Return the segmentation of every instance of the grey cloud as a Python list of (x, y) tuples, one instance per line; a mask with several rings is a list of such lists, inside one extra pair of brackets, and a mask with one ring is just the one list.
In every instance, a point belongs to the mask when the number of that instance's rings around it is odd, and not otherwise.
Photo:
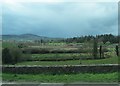
[(117, 34), (117, 18), (118, 20), (117, 13), (117, 3), (64, 3), (50, 4), (32, 3), (20, 3), (24, 9), (20, 9), (19, 7), (19, 10), (12, 10), (8, 7), (5, 5), (3, 13), (3, 34), (13, 34), (30, 33), (47, 36), (52, 37), (70, 37), (84, 35), (91, 35), (108, 33)]

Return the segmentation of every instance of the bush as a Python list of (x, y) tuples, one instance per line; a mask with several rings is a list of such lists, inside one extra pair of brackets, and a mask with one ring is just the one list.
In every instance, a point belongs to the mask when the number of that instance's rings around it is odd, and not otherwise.
[(8, 64), (12, 63), (13, 59), (12, 60), (12, 56), (9, 49), (8, 48), (4, 48), (2, 51), (2, 63), (4, 64)]
[(21, 58), (20, 57), (20, 61), (31, 61), (32, 59), (30, 54), (23, 54)]
[(23, 54), (21, 50), (22, 49), (16, 48), (4, 48), (2, 52), (2, 60), (3, 64), (16, 64), (17, 62), (26, 61), (32, 59), (29, 57), (32, 57), (28, 54)]
[(43, 54), (51, 52), (48, 50), (50, 49), (41, 49), (43, 48), (39, 49), (31, 48), (25, 48), (27, 49), (23, 49), (23, 53), (28, 54), (38, 54), (42, 53)]
[(72, 50), (59, 49), (45, 48), (25, 48), (22, 50), (24, 54), (41, 54), (54, 53), (92, 53), (92, 49), (90, 48), (79, 48), (74, 50), (70, 49)]
[(11, 48), (10, 51), (13, 61), (12, 65), (13, 64), (17, 64), (15, 63), (20, 62), (22, 55), (22, 51), (20, 49), (16, 48)]

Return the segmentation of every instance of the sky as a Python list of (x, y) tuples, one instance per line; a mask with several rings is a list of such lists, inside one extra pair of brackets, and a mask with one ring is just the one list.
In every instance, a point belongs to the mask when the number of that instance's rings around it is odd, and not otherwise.
[(54, 2), (54, 0), (51, 4), (51, 2), (24, 2), (6, 1), (2, 6), (2, 34), (24, 34), (29, 33), (38, 35), (42, 36), (53, 37), (71, 37), (87, 35), (110, 34), (109, 33), (116, 35), (118, 34), (118, 3), (116, 2)]

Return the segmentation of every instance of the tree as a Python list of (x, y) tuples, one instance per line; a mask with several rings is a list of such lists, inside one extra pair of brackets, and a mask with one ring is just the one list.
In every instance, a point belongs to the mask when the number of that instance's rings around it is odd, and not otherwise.
[(117, 44), (116, 47), (116, 55), (119, 56), (119, 48)]
[(23, 48), (24, 46), (22, 43), (18, 45), (18, 48)]
[(12, 48), (8, 49), (10, 48), (5, 48), (4, 50), (3, 48), (2, 55), (2, 60), (3, 64), (16, 64), (16, 63), (21, 61), (22, 57), (22, 55), (23, 55), (21, 50), (18, 48), (13, 48), (15, 49)]
[(94, 59), (97, 59), (98, 47), (98, 45), (97, 38), (94, 38), (93, 49), (93, 55)]
[(102, 55), (102, 45), (100, 45), (99, 54), (100, 52), (100, 59)]
[(2, 63), (5, 64), (9, 64), (13, 62), (12, 56), (9, 49), (8, 48), (4, 48), (6, 49), (3, 49), (2, 54)]

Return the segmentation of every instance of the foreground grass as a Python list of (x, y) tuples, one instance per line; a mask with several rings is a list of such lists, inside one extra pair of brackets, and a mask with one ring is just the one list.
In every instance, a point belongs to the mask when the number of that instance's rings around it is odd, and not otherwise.
[(113, 57), (104, 59), (92, 60), (76, 60), (62, 61), (30, 61), (18, 63), (15, 65), (77, 65), (84, 64), (82, 65), (86, 64), (84, 65), (95, 64), (118, 64), (118, 57)]
[(117, 82), (118, 80), (118, 73), (114, 72), (116, 73), (99, 74), (86, 73), (82, 74), (83, 73), (75, 74), (68, 74), (54, 75), (50, 75), (40, 74), (36, 75), (28, 74), (16, 74), (18, 75), (13, 74), (3, 73), (2, 77), (3, 79), (3, 83), (4, 81), (13, 82), (32, 82), (30, 81), (39, 82), (45, 82), (43, 83), (47, 82), (46, 83), (50, 82), (54, 82), (58, 83), (56, 82), (61, 83), (59, 82), (63, 83), (62, 82), (66, 83), (81, 82)]

